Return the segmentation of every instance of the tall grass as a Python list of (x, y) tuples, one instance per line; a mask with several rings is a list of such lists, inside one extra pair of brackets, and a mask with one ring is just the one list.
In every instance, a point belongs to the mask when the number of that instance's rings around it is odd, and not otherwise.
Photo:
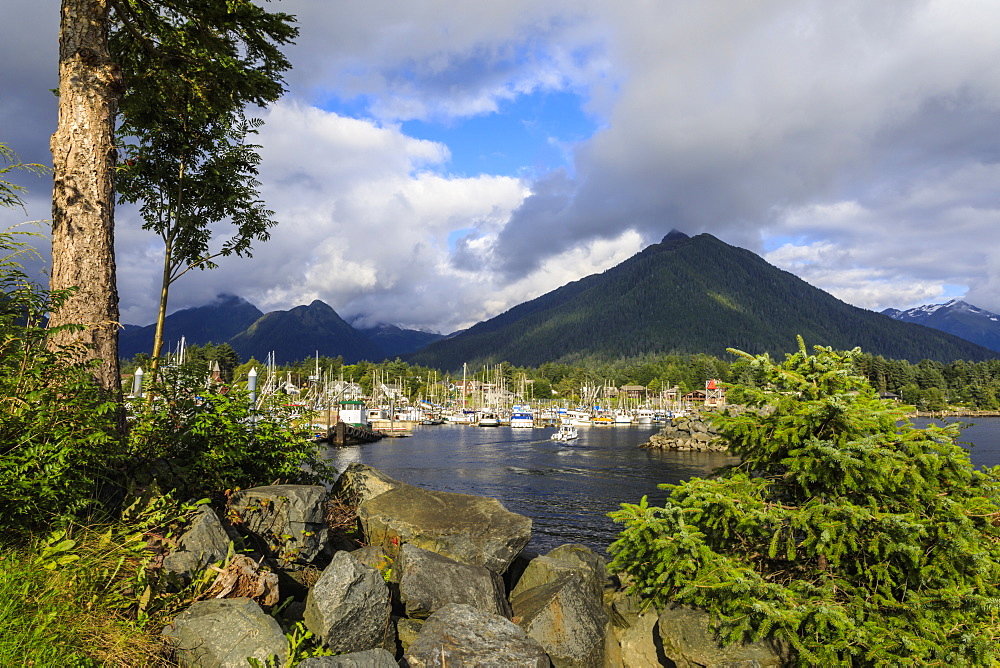
[(160, 656), (162, 648), (158, 635), (160, 626), (151, 622), (139, 623), (126, 602), (134, 599), (133, 584), (137, 567), (142, 567), (135, 558), (134, 546), (114, 540), (114, 531), (76, 530), (75, 535), (59, 534), (26, 545), (0, 547), (0, 666), (66, 666), (72, 668), (96, 666), (172, 666)]

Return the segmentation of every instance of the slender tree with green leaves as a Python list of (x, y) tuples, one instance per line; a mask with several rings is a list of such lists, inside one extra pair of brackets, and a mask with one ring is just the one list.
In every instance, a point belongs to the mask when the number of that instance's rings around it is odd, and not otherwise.
[[(217, 258), (233, 255), (246, 257), (251, 255), (253, 241), (267, 241), (269, 230), (276, 222), (259, 197), (256, 177), (259, 158), (256, 146), (245, 143), (246, 135), (255, 131), (260, 121), (243, 119), (241, 110), (217, 117), (198, 128), (190, 128), (182, 116), (173, 128), (164, 122), (151, 129), (129, 128), (138, 142), (125, 146), (128, 157), (119, 173), (118, 189), (123, 201), (139, 202), (144, 228), (155, 232), (164, 243), (159, 304), (152, 354), (154, 377), (161, 352), (170, 286), (191, 270), (215, 268)], [(231, 231), (213, 244), (213, 237), (219, 233), (218, 224), (231, 223)]]
[(741, 388), (752, 410), (718, 414), (713, 420), (742, 462), (712, 479), (694, 479), (678, 485), (663, 485), (671, 491), (664, 507), (651, 507), (645, 498), (638, 504), (625, 504), (611, 516), (625, 527), (611, 548), (612, 569), (624, 573), (630, 589), (658, 606), (680, 603), (702, 607), (712, 615), (725, 641), (776, 639), (791, 649), (793, 662), (802, 665), (994, 665), (1000, 658), (1000, 468), (977, 471), (957, 442), (958, 426), (916, 428), (905, 419), (904, 407), (884, 401), (853, 368), (860, 351), (840, 352), (818, 346), (811, 355), (799, 338), (800, 349), (781, 364), (735, 351), (765, 376), (765, 386)]
[[(250, 2), (202, 3), (200, 15), (153, 11), (139, 2), (130, 5), (135, 11), (121, 14), (121, 25), (110, 37), (111, 53), (127, 70), (126, 83), (133, 84), (121, 104), (124, 159), (119, 167), (117, 188), (123, 201), (139, 203), (144, 227), (160, 236), (164, 252), (157, 323), (152, 353), (154, 378), (161, 350), (170, 285), (192, 269), (213, 269), (218, 258), (232, 255), (251, 256), (253, 241), (266, 241), (275, 222), (259, 197), (257, 179), (260, 147), (246, 141), (263, 123), (257, 118), (247, 119), (243, 109), (249, 104), (265, 105), (283, 94), (282, 73), (291, 66), (279, 49), (298, 33), (287, 14), (269, 14)], [(198, 57), (207, 48), (215, 55), (211, 58)], [(171, 67), (164, 67), (164, 58), (170, 59)], [(231, 223), (224, 233), (218, 226)]]

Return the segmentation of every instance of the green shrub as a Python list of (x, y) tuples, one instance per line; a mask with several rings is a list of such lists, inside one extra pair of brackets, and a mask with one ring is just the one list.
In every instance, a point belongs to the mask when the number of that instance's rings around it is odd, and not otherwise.
[(49, 293), (31, 282), (18, 262), (24, 254), (32, 252), (15, 232), (0, 233), (0, 535), (21, 534), (59, 518), (79, 515), (92, 509), (120, 458), (121, 444), (115, 426), (118, 405), (105, 396), (93, 381), (89, 365), (78, 363), (75, 349), (48, 350), (47, 343), (52, 330), (44, 328), (44, 316), (66, 299), (66, 293)]
[(310, 440), (308, 430), (294, 427), (291, 409), (275, 403), (259, 411), (251, 411), (246, 392), (207, 382), (203, 376), (184, 369), (167, 369), (162, 372), (162, 381), (151, 386), (152, 402), (141, 401), (134, 406), (135, 420), (130, 429), (129, 443), (130, 477), (149, 482), (155, 481), (162, 490), (176, 490), (178, 499), (217, 494), (224, 490), (270, 484), (275, 482), (313, 484), (333, 479), (335, 471), (320, 458), (322, 447)]
[(787, 644), (800, 665), (880, 665), (950, 663), (957, 665), (993, 665), (999, 660), (997, 608), (1000, 600), (1000, 468), (979, 472), (971, 466), (967, 452), (955, 443), (958, 427), (916, 429), (904, 417), (899, 406), (878, 400), (873, 389), (850, 369), (859, 351), (840, 353), (819, 346), (809, 355), (800, 338), (800, 350), (781, 364), (739, 353), (764, 372), (768, 384), (762, 389), (741, 388), (754, 411), (718, 415), (714, 421), (742, 462), (712, 478), (662, 486), (671, 490), (664, 508), (627, 504), (610, 515), (626, 526), (611, 548), (613, 569), (626, 574), (630, 590), (661, 606), (676, 602), (707, 608), (726, 640), (774, 638)]

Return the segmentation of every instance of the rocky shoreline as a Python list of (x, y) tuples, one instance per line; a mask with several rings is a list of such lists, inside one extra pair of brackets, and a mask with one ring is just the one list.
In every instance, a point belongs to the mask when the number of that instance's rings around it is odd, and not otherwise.
[(640, 447), (679, 451), (697, 451), (724, 452), (728, 450), (728, 446), (715, 429), (703, 419), (700, 413), (695, 413), (673, 419), (660, 431), (652, 435), (648, 441)]
[[(656, 611), (626, 593), (617, 575), (609, 573), (604, 558), (587, 547), (569, 543), (540, 556), (523, 550), (531, 535), (531, 519), (508, 511), (495, 499), (426, 490), (396, 481), (368, 466), (352, 463), (329, 492), (322, 486), (275, 485), (237, 492), (222, 513), (204, 505), (162, 566), (185, 579), (216, 562), (217, 579), (201, 597), (164, 629), (163, 634), (180, 666), (246, 666), (250, 657), (263, 663), (273, 656), (286, 666), (289, 644), (285, 634), (298, 622), (305, 625), (333, 655), (304, 659), (297, 665), (314, 667), (467, 666), (782, 666), (784, 654), (766, 643), (720, 646), (714, 639), (704, 612), (684, 607)], [(246, 546), (234, 556), (230, 544)]]

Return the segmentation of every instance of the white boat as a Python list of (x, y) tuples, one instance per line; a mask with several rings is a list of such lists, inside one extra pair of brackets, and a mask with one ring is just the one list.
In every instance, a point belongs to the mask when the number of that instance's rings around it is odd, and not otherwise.
[(569, 424), (577, 426), (590, 426), (592, 423), (592, 417), (590, 413), (585, 411), (568, 410), (564, 419), (564, 423), (568, 420)]
[(401, 407), (393, 412), (393, 420), (398, 421), (421, 422), (425, 417), (423, 413), (419, 408), (411, 407)]
[(570, 441), (578, 438), (579, 434), (575, 426), (565, 424), (560, 426), (559, 430), (552, 434), (550, 438), (551, 440), (560, 441)]
[(628, 425), (632, 424), (632, 418), (631, 414), (625, 411), (621, 410), (615, 412), (614, 417), (614, 425)]
[(338, 413), (340, 421), (353, 426), (368, 429), (370, 426), (369, 417), (370, 413), (366, 407), (364, 401), (358, 400), (346, 400), (340, 402)]
[(510, 418), (510, 426), (513, 428), (534, 428), (534, 418), (530, 409), (526, 406), (513, 406)]
[(500, 426), (500, 421), (499, 417), (495, 414), (491, 413), (483, 413), (479, 418), (478, 425), (482, 427), (493, 427)]
[(469, 410), (460, 410), (449, 413), (444, 416), (447, 422), (458, 424), (473, 424), (475, 421), (475, 411)]
[(636, 417), (636, 422), (641, 425), (649, 425), (653, 424), (655, 416), (655, 411), (648, 409), (638, 409)]

